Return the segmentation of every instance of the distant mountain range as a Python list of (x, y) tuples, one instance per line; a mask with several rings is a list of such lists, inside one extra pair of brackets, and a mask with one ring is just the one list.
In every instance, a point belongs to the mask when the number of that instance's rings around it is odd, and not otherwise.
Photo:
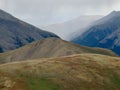
[(2, 10), (0, 10), (0, 52), (3, 52), (15, 49), (23, 46), (34, 41), (39, 40), (44, 38), (53, 37), (59, 38), (58, 36), (50, 32), (44, 31), (34, 26), (20, 20), (14, 17), (6, 12)]
[(120, 55), (120, 35), (119, 37), (120, 33), (120, 11), (114, 11), (112, 12), (108, 15), (99, 20), (95, 21), (94, 24), (87, 29), (86, 32), (85, 32), (81, 35), (76, 36), (76, 37), (71, 40), (72, 42), (83, 45), (93, 47), (99, 47), (106, 48), (110, 49), (114, 51), (118, 54)]
[(41, 27), (46, 30), (50, 31), (54, 32), (53, 31), (60, 36), (61, 36), (61, 38), (68, 40), (73, 36), (75, 35), (72, 35), (73, 33), (76, 34), (76, 30), (77, 32), (80, 28), (82, 30), (78, 33), (82, 33), (84, 30), (83, 29), (88, 26), (92, 24), (92, 22), (93, 22), (103, 17), (104, 16), (96, 15), (83, 15), (85, 16), (81, 16), (72, 20), (64, 22), (65, 23), (61, 23), (50, 25), (45, 27)]
[(43, 39), (32, 43), (24, 46), (20, 48), (6, 53), (0, 54), (0, 63), (4, 63), (9, 62), (18, 61), (32, 59), (45, 58), (49, 58), (58, 57), (67, 56), (75, 54), (91, 53), (100, 54), (114, 56), (118, 56), (115, 53), (109, 50), (100, 48), (93, 48), (82, 46), (72, 43), (56, 38), (46, 38), (48, 39)]

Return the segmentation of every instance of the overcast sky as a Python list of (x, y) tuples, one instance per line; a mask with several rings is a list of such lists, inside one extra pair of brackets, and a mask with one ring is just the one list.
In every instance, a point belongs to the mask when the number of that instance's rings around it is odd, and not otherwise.
[(0, 8), (7, 11), (17, 17), (34, 24), (42, 26), (43, 25), (47, 25), (53, 23), (66, 21), (70, 19), (74, 18), (78, 16), (86, 14), (89, 15), (104, 15), (114, 10), (119, 10), (120, 8), (120, 0), (0, 0)]
[(66, 21), (79, 16), (82, 15), (105, 15), (109, 13), (114, 10), (120, 10), (120, 0), (0, 0), (0, 8), (10, 13), (15, 16), (32, 24), (36, 26), (45, 26), (53, 23), (57, 23)]

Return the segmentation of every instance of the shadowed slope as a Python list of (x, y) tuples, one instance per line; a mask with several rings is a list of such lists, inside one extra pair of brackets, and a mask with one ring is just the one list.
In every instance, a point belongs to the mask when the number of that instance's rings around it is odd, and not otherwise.
[(23, 46), (34, 41), (39, 40), (45, 38), (54, 37), (59, 38), (58, 36), (50, 32), (44, 31), (36, 27), (25, 22), (20, 20), (5, 12), (1, 10), (0, 11), (0, 53), (3, 52), (9, 51)]
[(72, 42), (82, 45), (93, 47), (97, 47), (106, 48), (112, 50), (118, 54), (119, 56), (120, 54), (120, 36), (119, 38), (120, 32), (119, 33), (120, 27), (120, 11), (114, 11), (112, 12), (108, 15), (97, 21), (91, 26), (87, 28), (85, 32), (81, 35), (81, 33), (77, 36), (71, 40)]

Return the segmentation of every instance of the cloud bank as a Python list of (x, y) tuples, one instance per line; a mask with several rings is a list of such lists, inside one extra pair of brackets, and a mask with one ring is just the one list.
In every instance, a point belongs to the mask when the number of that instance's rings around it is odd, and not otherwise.
[(118, 10), (120, 5), (120, 1), (118, 0), (0, 0), (0, 8), (9, 12), (13, 14), (18, 17), (23, 19), (26, 20), (31, 23), (35, 23), (37, 25), (47, 25), (53, 23), (66, 21), (70, 19), (74, 18), (81, 15), (88, 14), (98, 14), (96, 15), (106, 14), (112, 11), (113, 10)]

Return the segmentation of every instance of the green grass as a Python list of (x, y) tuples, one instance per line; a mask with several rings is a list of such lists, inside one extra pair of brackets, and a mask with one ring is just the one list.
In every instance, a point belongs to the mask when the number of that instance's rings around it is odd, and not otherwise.
[(28, 77), (26, 78), (26, 82), (28, 89), (29, 90), (58, 90), (58, 88), (53, 84), (49, 82), (47, 81), (49, 80), (45, 80), (47, 79), (43, 77), (39, 78)]
[(120, 88), (120, 78), (116, 75), (114, 75), (111, 79), (112, 81), (115, 86)]
[[(110, 88), (105, 90), (120, 90), (120, 76), (118, 75), (114, 72), (116, 70), (108, 70), (108, 76), (110, 79), (111, 84), (109, 84), (107, 88), (109, 87)], [(107, 86), (107, 85), (106, 84), (106, 86)]]

